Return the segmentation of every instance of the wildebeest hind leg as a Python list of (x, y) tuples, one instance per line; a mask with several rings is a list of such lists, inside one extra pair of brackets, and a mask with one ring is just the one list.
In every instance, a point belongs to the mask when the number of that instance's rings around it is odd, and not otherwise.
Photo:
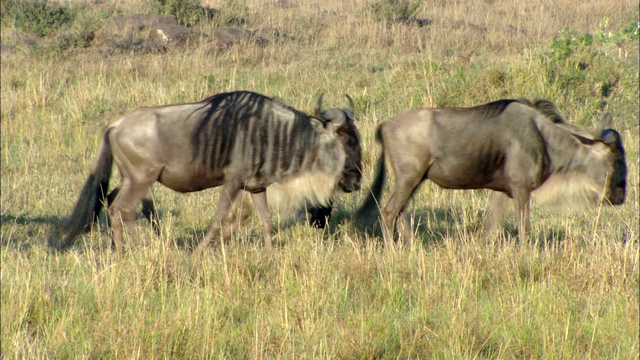
[[(421, 177), (417, 176), (397, 176), (396, 185), (394, 190), (389, 200), (383, 210), (383, 219), (382, 228), (385, 241), (389, 244), (393, 242), (393, 229), (395, 228), (396, 220), (417, 187), (421, 181)], [(411, 232), (406, 221), (403, 219), (399, 222), (401, 227), (400, 234), (406, 244), (410, 244), (412, 237), (406, 238), (407, 232)]]
[(137, 206), (149, 191), (149, 184), (138, 184), (134, 185), (131, 180), (124, 178), (119, 192), (115, 198), (108, 211), (113, 233), (113, 240), (118, 252), (124, 252), (123, 231), (123, 227), (130, 228), (135, 219), (135, 211)]
[(145, 196), (142, 201), (142, 213), (145, 218), (150, 222), (154, 231), (156, 235), (160, 236), (159, 219), (152, 197), (151, 189), (149, 188)]
[(400, 212), (396, 221), (396, 228), (400, 238), (403, 241), (404, 245), (412, 246), (414, 241), (413, 230), (411, 226), (411, 220), (409, 214), (404, 212), (404, 207)]
[(272, 248), (272, 230), (273, 226), (267, 202), (266, 191), (263, 192), (252, 194), (252, 198), (254, 206), (262, 224), (263, 238), (264, 236), (265, 246), (267, 253), (271, 252)]
[[(142, 211), (143, 215), (152, 225), (154, 231), (159, 237), (160, 233), (159, 222), (159, 218), (152, 197), (151, 189), (149, 189), (147, 195), (143, 198), (142, 203)], [(116, 197), (120, 191), (120, 187), (117, 187), (108, 194), (107, 199), (107, 207), (114, 202)]]
[(234, 204), (242, 188), (242, 184), (238, 181), (232, 181), (234, 182), (229, 182), (224, 185), (220, 196), (218, 205), (208, 232), (204, 239), (199, 243), (195, 250), (196, 252), (200, 252), (205, 249), (213, 239), (215, 236), (222, 236), (221, 227), (225, 225), (228, 218), (229, 211), (232, 210)]

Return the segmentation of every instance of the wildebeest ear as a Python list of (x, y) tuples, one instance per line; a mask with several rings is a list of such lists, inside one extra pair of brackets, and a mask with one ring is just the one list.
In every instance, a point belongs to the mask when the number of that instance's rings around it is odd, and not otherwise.
[(595, 143), (596, 141), (596, 140), (586, 137), (576, 133), (571, 133), (572, 135), (582, 143), (586, 145), (591, 145)]
[(316, 116), (310, 116), (310, 122), (313, 128), (317, 131), (321, 131), (325, 128), (325, 124), (327, 124), (320, 118), (321, 119), (314, 117)]

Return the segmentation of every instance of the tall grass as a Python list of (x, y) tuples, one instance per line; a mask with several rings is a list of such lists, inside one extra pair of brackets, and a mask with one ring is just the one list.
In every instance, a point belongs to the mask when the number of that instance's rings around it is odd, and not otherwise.
[[(416, 17), (434, 20), (425, 28), (396, 22), (394, 10), (382, 10), (394, 1), (265, 2), (252, 0), (203, 3), (220, 9), (225, 16), (239, 15), (270, 42), (265, 47), (243, 44), (217, 55), (205, 47), (148, 55), (125, 51), (106, 54), (81, 42), (64, 42), (70, 35), (91, 33), (102, 18), (141, 11), (159, 11), (145, 2), (57, 2), (73, 9), (77, 17), (73, 25), (57, 27), (36, 41), (14, 21), (2, 18), (2, 45), (15, 45), (10, 54), (3, 53), (0, 76), (1, 132), (1, 352), (3, 358), (567, 358), (638, 359), (639, 200), (638, 195), (638, 8), (631, 1), (562, 1), (406, 2)], [(381, 245), (380, 239), (357, 233), (347, 221), (367, 190), (340, 197), (330, 231), (322, 233), (295, 222), (282, 221), (275, 235), (276, 250), (269, 258), (263, 252), (258, 221), (254, 216), (222, 247), (194, 256), (187, 247), (203, 238), (216, 207), (218, 189), (182, 195), (157, 186), (153, 194), (161, 212), (161, 236), (154, 236), (144, 221), (138, 225), (149, 234), (122, 256), (111, 251), (107, 230), (99, 227), (81, 238), (72, 251), (56, 254), (47, 247), (49, 231), (63, 223), (93, 163), (103, 128), (119, 116), (139, 106), (196, 101), (215, 93), (244, 88), (277, 97), (297, 108), (310, 112), (321, 91), (328, 106), (345, 106), (344, 92), (354, 97), (359, 127), (363, 136), (365, 184), (370, 181), (378, 149), (372, 138), (376, 124), (409, 107), (470, 106), (505, 97), (547, 98), (555, 101), (570, 123), (593, 130), (606, 110), (625, 141), (629, 168), (628, 201), (622, 206), (577, 210), (533, 209), (532, 220), (536, 242), (522, 244), (515, 236), (515, 222), (511, 215), (500, 238), (484, 240), (481, 227), (488, 201), (485, 191), (450, 191), (425, 182), (409, 207), (421, 245), (411, 249)], [(206, 32), (218, 25), (201, 20), (196, 26)]]

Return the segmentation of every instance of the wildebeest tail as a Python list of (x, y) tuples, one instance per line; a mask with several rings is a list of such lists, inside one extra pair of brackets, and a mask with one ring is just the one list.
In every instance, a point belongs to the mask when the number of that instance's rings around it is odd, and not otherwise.
[(369, 193), (361, 206), (356, 213), (355, 217), (356, 227), (363, 229), (368, 229), (374, 226), (377, 221), (378, 221), (380, 212), (379, 209), (381, 196), (385, 180), (386, 173), (385, 164), (385, 155), (384, 146), (381, 134), (381, 129), (379, 126), (376, 132), (376, 141), (382, 145), (374, 180), (371, 185)]
[(107, 129), (104, 134), (102, 143), (99, 151), (96, 165), (93, 172), (85, 182), (77, 201), (71, 214), (63, 226), (63, 233), (64, 237), (62, 246), (65, 247), (72, 245), (75, 237), (81, 233), (87, 230), (94, 218), (97, 218), (103, 206), (107, 194), (109, 181), (111, 176), (113, 160), (113, 156), (108, 137), (110, 129)]

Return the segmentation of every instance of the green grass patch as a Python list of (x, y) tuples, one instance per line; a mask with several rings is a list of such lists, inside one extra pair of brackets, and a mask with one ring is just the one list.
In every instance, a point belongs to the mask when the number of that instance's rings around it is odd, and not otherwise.
[[(191, 1), (78, 3), (2, 1), (2, 61), (0, 65), (0, 190), (1, 196), (0, 257), (1, 354), (5, 358), (377, 358), (492, 359), (496, 358), (635, 359), (638, 351), (639, 224), (638, 169), (638, 38), (637, 5), (628, 1), (553, 5), (543, 2), (410, 2), (357, 0), (353, 2), (218, 2), (216, 18), (200, 13), (212, 3)], [(161, 215), (160, 236), (155, 236), (142, 218), (136, 223), (145, 236), (123, 256), (113, 252), (103, 216), (100, 225), (81, 237), (71, 251), (58, 253), (48, 247), (49, 235), (67, 218), (82, 185), (92, 168), (104, 127), (137, 107), (197, 101), (216, 93), (242, 89), (264, 93), (304, 111), (312, 112), (318, 95), (324, 92), (326, 106), (347, 106), (344, 92), (354, 98), (358, 125), (363, 139), (364, 190), (337, 198), (331, 232), (317, 232), (298, 221), (281, 221), (274, 236), (274, 254), (265, 256), (258, 218), (252, 215), (225, 245), (195, 256), (188, 249), (203, 238), (215, 211), (219, 189), (182, 195), (157, 185), (153, 195)], [(407, 208), (417, 225), (418, 247), (384, 246), (382, 240), (359, 233), (347, 223), (371, 181), (379, 149), (373, 137), (377, 124), (408, 108), (477, 105), (501, 98), (521, 98), (554, 100), (569, 123), (593, 131), (606, 111), (626, 144), (629, 171), (627, 201), (623, 206), (582, 209), (532, 209), (533, 243), (518, 242), (513, 212), (509, 213), (502, 238), (484, 240), (482, 226), (489, 203), (486, 191), (450, 191), (425, 181)], [(176, 14), (182, 10), (181, 21), (202, 31), (231, 24), (264, 30), (269, 41), (263, 45), (239, 44), (218, 54), (203, 46), (156, 54), (98, 51), (92, 38), (107, 18), (144, 12)], [(394, 21), (405, 14), (434, 21), (421, 27)], [(117, 170), (110, 188), (118, 184)]]

